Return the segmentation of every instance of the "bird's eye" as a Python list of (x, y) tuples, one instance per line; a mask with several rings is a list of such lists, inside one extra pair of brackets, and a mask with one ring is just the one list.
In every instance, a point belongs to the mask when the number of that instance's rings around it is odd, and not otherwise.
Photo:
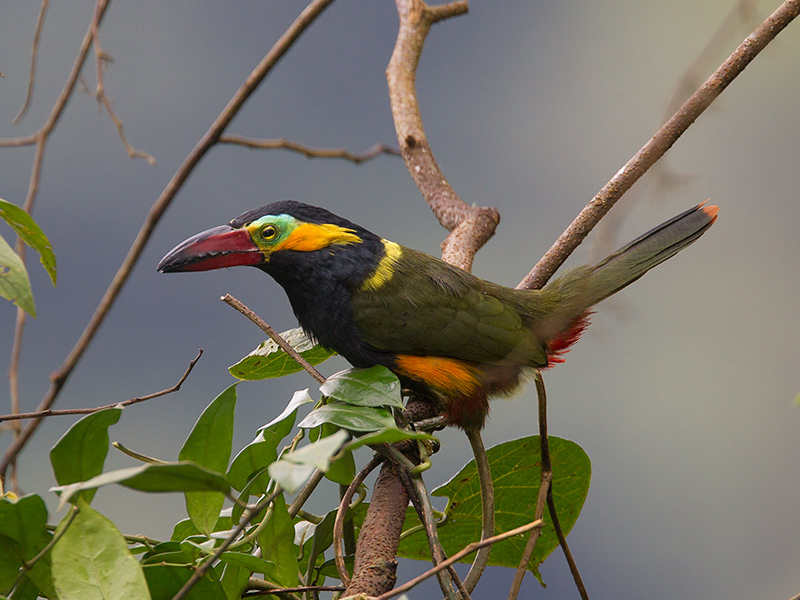
[(262, 239), (266, 241), (270, 241), (276, 238), (278, 233), (277, 228), (271, 224), (266, 224), (260, 231), (260, 235)]

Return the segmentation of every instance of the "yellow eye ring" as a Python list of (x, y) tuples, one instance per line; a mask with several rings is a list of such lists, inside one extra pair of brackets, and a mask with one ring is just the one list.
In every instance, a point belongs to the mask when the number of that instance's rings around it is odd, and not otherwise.
[(263, 240), (268, 241), (274, 240), (278, 236), (278, 231), (274, 224), (265, 224), (261, 229), (259, 233), (260, 236)]

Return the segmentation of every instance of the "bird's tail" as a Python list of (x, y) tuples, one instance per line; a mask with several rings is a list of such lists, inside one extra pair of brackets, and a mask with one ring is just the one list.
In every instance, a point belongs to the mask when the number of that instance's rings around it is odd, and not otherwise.
[(648, 271), (676, 254), (699, 238), (717, 219), (718, 206), (708, 206), (703, 203), (665, 222), (631, 242), (591, 268), (587, 300), (591, 306), (614, 294), (639, 278)]
[(541, 332), (544, 339), (550, 340), (548, 354), (551, 363), (561, 361), (560, 357), (578, 338), (588, 323), (589, 308), (634, 282), (651, 269), (673, 256), (699, 238), (717, 219), (718, 206), (708, 206), (703, 203), (661, 224), (612, 254), (594, 266), (579, 267), (554, 280), (543, 289), (544, 294), (551, 293), (559, 299), (560, 309), (554, 312), (554, 319), (547, 324), (548, 331)]

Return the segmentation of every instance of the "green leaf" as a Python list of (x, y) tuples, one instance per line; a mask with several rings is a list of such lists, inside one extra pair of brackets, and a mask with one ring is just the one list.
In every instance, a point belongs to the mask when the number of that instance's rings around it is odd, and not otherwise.
[(392, 372), (379, 364), (367, 369), (348, 369), (335, 374), (328, 378), (320, 388), (323, 395), (347, 403), (360, 406), (375, 407), (388, 406), (403, 409), (400, 381)]
[(392, 414), (388, 409), (358, 406), (336, 401), (320, 407), (311, 412), (297, 425), (302, 428), (312, 428), (320, 426), (325, 423), (329, 423), (338, 427), (354, 432), (371, 432), (396, 427)]
[(36, 555), (46, 544), (48, 540), (45, 538), (48, 513), (43, 499), (37, 495), (27, 495), (14, 500), (6, 498), (0, 499), (0, 531), (3, 535), (16, 541), (19, 545), (20, 555), (23, 560), (28, 560)]
[[(353, 453), (345, 448), (339, 453), (337, 458), (331, 462), (324, 476), (331, 481), (347, 486), (353, 481), (356, 471)], [(311, 443), (315, 442), (322, 438), (329, 436), (340, 430), (336, 427), (329, 424), (325, 424), (320, 427), (312, 429), (308, 433), (308, 438)]]
[[(16, 565), (21, 566), (21, 562), (30, 560), (42, 550), (52, 538), (52, 534), (46, 529), (48, 514), (44, 501), (39, 495), (27, 495), (14, 500), (6, 498), (0, 499), (0, 531), (5, 538), (11, 540), (18, 553)], [(36, 563), (27, 575), (45, 595), (51, 598), (55, 596), (50, 569), (50, 557), (48, 553)], [(5, 560), (0, 560), (0, 564), (5, 564)], [(0, 540), (0, 546), (4, 542)]]
[[(264, 342), (248, 355), (229, 368), (229, 372), (236, 378), (244, 380), (257, 380), (278, 377), (301, 371), (302, 367), (289, 355), (270, 339)], [(285, 341), (313, 366), (324, 361), (336, 353), (315, 344), (304, 332), (301, 328), (295, 328), (284, 332), (280, 334)]]
[(41, 591), (26, 574), (14, 589), (13, 593), (9, 596), (10, 600), (35, 600), (42, 596), (49, 598), (55, 598), (55, 591), (51, 583), (50, 586), (52, 589), (51, 595)]
[[(144, 565), (143, 570), (152, 600), (171, 600), (190, 578), (194, 571), (192, 567), (179, 565), (159, 564), (157, 565)], [(185, 597), (188, 600), (227, 600), (227, 597), (218, 579), (215, 571), (212, 569), (194, 585)]]
[[(235, 489), (243, 491), (253, 473), (260, 471), (277, 459), (277, 448), (280, 443), (293, 428), (298, 407), (304, 404), (313, 402), (307, 389), (295, 392), (292, 399), (284, 410), (279, 416), (264, 427), (260, 429), (254, 440), (240, 451), (234, 459), (228, 471), (228, 478), (231, 484)], [(264, 493), (270, 477), (266, 473), (250, 486), (250, 495), (260, 495)]]
[[(138, 562), (129, 552), (124, 538), (110, 520), (94, 510), (82, 499), (78, 499), (79, 512), (52, 549), (52, 575), (59, 600), (106, 600), (111, 599), (140, 600), (150, 600), (150, 596), (142, 569)], [(63, 521), (59, 528), (66, 526)]]
[(300, 488), (315, 469), (327, 471), (333, 457), (338, 452), (349, 437), (348, 433), (343, 431), (337, 432), (316, 442), (287, 453), (278, 460), (270, 465), (269, 470), (271, 477), (287, 491), (293, 493)]
[(56, 283), (56, 258), (49, 240), (37, 224), (27, 212), (13, 204), (0, 199), (0, 218), (4, 219), (24, 242), (40, 254), (40, 261), (50, 277), (54, 286)]
[[(72, 425), (50, 451), (50, 459), (57, 483), (65, 485), (87, 480), (101, 473), (109, 448), (108, 428), (119, 421), (122, 408), (111, 408), (87, 415)], [(90, 504), (96, 489), (82, 491), (81, 496)]]
[[(179, 453), (179, 461), (190, 461), (214, 471), (224, 473), (227, 468), (231, 453), (236, 399), (236, 384), (229, 387), (210, 403), (200, 416)], [(213, 530), (224, 502), (224, 494), (211, 491), (194, 491), (185, 493), (187, 513), (199, 530), (208, 536)]]
[(76, 493), (83, 490), (96, 488), (111, 484), (119, 484), (139, 491), (150, 492), (214, 491), (226, 494), (230, 489), (226, 479), (222, 474), (214, 472), (189, 462), (150, 464), (116, 470), (102, 474), (84, 482), (54, 487), (49, 490), (62, 493), (59, 509)]
[(247, 589), (251, 573), (248, 569), (236, 564), (231, 563), (225, 565), (222, 576), (220, 578), (220, 582), (224, 592), (228, 600), (239, 600)]
[[(228, 479), (232, 487), (240, 491), (244, 490), (253, 474), (262, 470), (277, 459), (277, 444), (267, 439), (268, 435), (261, 431), (256, 435), (255, 439), (241, 450), (234, 459), (228, 472)], [(269, 476), (260, 476), (258, 482), (249, 487), (251, 495), (260, 495), (265, 491), (269, 480)]]
[(331, 462), (324, 476), (329, 480), (347, 486), (352, 482), (356, 474), (355, 460), (352, 451), (345, 450), (340, 453), (340, 456)]
[(224, 472), (227, 468), (231, 450), (234, 414), (236, 402), (236, 384), (232, 384), (211, 402), (198, 419), (179, 453), (179, 461), (190, 461), (214, 471)]
[(20, 568), (22, 568), (24, 563), (19, 545), (15, 540), (0, 533), (0, 594), (9, 592), (16, 580)]
[(435, 437), (429, 434), (422, 432), (415, 432), (392, 427), (363, 435), (353, 440), (346, 445), (346, 449), (350, 450), (354, 450), (364, 445), (369, 445), (390, 444), (405, 440), (436, 441)]
[(233, 522), (239, 522), (244, 511), (248, 500), (251, 495), (262, 495), (254, 492), (254, 489), (264, 484), (266, 494), (266, 482), (270, 482), (268, 467), (264, 467), (253, 473), (251, 479), (244, 486), (235, 503), (231, 509), (231, 518)]
[[(492, 447), (487, 452), (494, 483), (496, 514), (495, 533), (501, 533), (533, 521), (541, 474), (541, 456), (538, 436), (531, 436)], [(431, 495), (448, 497), (447, 520), (439, 529), (440, 540), (446, 553), (451, 555), (470, 543), (480, 538), (481, 509), (480, 490), (475, 463), (471, 461), (447, 483), (433, 491)], [(549, 441), (554, 478), (552, 483), (554, 500), (559, 520), (565, 535), (569, 532), (576, 521), (588, 491), (591, 474), (590, 459), (576, 443), (550, 436)], [(524, 535), (493, 545), (489, 564), (516, 568), (528, 536)], [(545, 524), (528, 567), (539, 579), (538, 565), (559, 545), (552, 525), (546, 517)], [(430, 560), (427, 540), (423, 530), (402, 539), (398, 555), (408, 558)], [(415, 519), (407, 518), (404, 529), (415, 525)], [(471, 562), (473, 557), (469, 556), (462, 562)]]
[(33, 317), (37, 316), (27, 271), (23, 262), (10, 245), (0, 235), (0, 296), (14, 303)]
[(332, 510), (326, 514), (322, 521), (314, 528), (313, 541), (309, 552), (306, 572), (315, 567), (319, 556), (323, 554), (333, 543), (333, 532), (336, 516), (338, 510)]
[[(192, 552), (185, 551), (180, 542), (172, 541), (165, 541), (157, 544), (148, 550), (140, 559), (141, 564), (157, 564), (162, 562), (166, 562), (178, 564), (192, 564), (196, 553), (192, 546)], [(204, 538), (198, 535), (199, 540)]]
[(181, 541), (191, 536), (199, 535), (199, 530), (194, 525), (190, 519), (187, 518), (177, 522), (174, 526), (172, 534), (169, 539), (176, 542)]
[(225, 563), (238, 565), (247, 569), (249, 573), (259, 574), (263, 574), (266, 579), (273, 581), (280, 577), (277, 565), (273, 562), (251, 554), (229, 551), (220, 555), (220, 560)]
[(278, 417), (275, 418), (261, 429), (270, 429), (276, 431), (280, 430), (275, 428), (282, 423), (284, 423), (291, 418), (291, 425), (289, 425), (284, 437), (293, 426), (297, 409), (302, 405), (315, 402), (308, 393), (308, 388), (296, 391), (289, 403)]
[[(335, 559), (329, 559), (319, 566), (318, 570), (319, 574), (326, 577), (330, 577), (334, 579), (341, 579), (335, 563)], [(354, 556), (351, 554), (344, 557), (346, 567), (349, 573), (354, 572)], [(402, 600), (403, 597), (408, 598), (404, 595), (398, 598), (398, 600)]]
[(279, 495), (275, 498), (260, 532), (258, 536), (258, 543), (261, 550), (261, 555), (264, 560), (274, 563), (277, 567), (277, 579), (274, 583), (288, 587), (295, 587), (298, 583), (298, 568), (296, 550), (294, 543), (294, 528), (291, 517), (288, 512), (283, 495)]

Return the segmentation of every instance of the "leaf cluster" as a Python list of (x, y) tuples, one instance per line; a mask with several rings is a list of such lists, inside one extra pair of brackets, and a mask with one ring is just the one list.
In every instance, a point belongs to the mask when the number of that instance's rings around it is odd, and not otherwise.
[[(110, 447), (109, 429), (123, 417), (124, 407), (109, 408), (86, 416), (75, 423), (52, 448), (50, 458), (62, 507), (70, 506), (59, 523), (51, 526), (44, 500), (38, 495), (0, 498), (0, 592), (11, 598), (173, 598), (195, 575), (203, 573), (183, 597), (233, 600), (251, 589), (279, 589), (342, 584), (332, 557), (337, 509), (316, 516), (304, 510), (302, 487), (316, 485), (324, 477), (335, 484), (348, 485), (356, 478), (356, 452), (365, 447), (376, 449), (394, 442), (429, 443), (435, 439), (430, 434), (396, 426), (395, 413), (403, 407), (400, 385), (395, 376), (381, 366), (363, 370), (352, 369), (335, 374), (321, 386), (318, 401), (306, 390), (297, 391), (278, 417), (256, 430), (254, 439), (231, 458), (237, 385), (233, 384), (216, 397), (200, 415), (174, 462), (134, 455), (147, 462), (112, 471), (102, 471)], [(488, 452), (497, 496), (497, 532), (505, 531), (532, 520), (539, 485), (540, 463), (538, 438), (532, 437), (496, 446)], [(186, 518), (176, 523), (168, 539), (125, 534), (90, 505), (98, 489), (111, 484), (146, 493), (182, 493), (185, 499)], [(474, 460), (432, 494), (448, 498), (439, 532), (442, 545), (449, 555), (479, 537), (481, 512)], [(587, 456), (573, 443), (551, 438), (552, 460), (556, 474), (557, 504), (566, 532), (576, 520), (588, 488), (590, 470)], [(243, 379), (279, 376), (291, 370), (277, 346), (266, 353), (261, 346), (257, 363), (249, 356), (230, 369)], [(399, 556), (430, 561), (427, 537), (416, 513), (409, 508)], [(524, 539), (512, 539), (498, 545), (491, 563), (515, 568)], [(346, 526), (357, 536), (367, 508), (364, 489), (346, 514)], [(552, 531), (545, 531), (528, 568), (533, 572), (558, 543)], [(295, 332), (289, 337), (306, 353), (321, 353)], [(352, 566), (352, 553), (344, 561)]]

